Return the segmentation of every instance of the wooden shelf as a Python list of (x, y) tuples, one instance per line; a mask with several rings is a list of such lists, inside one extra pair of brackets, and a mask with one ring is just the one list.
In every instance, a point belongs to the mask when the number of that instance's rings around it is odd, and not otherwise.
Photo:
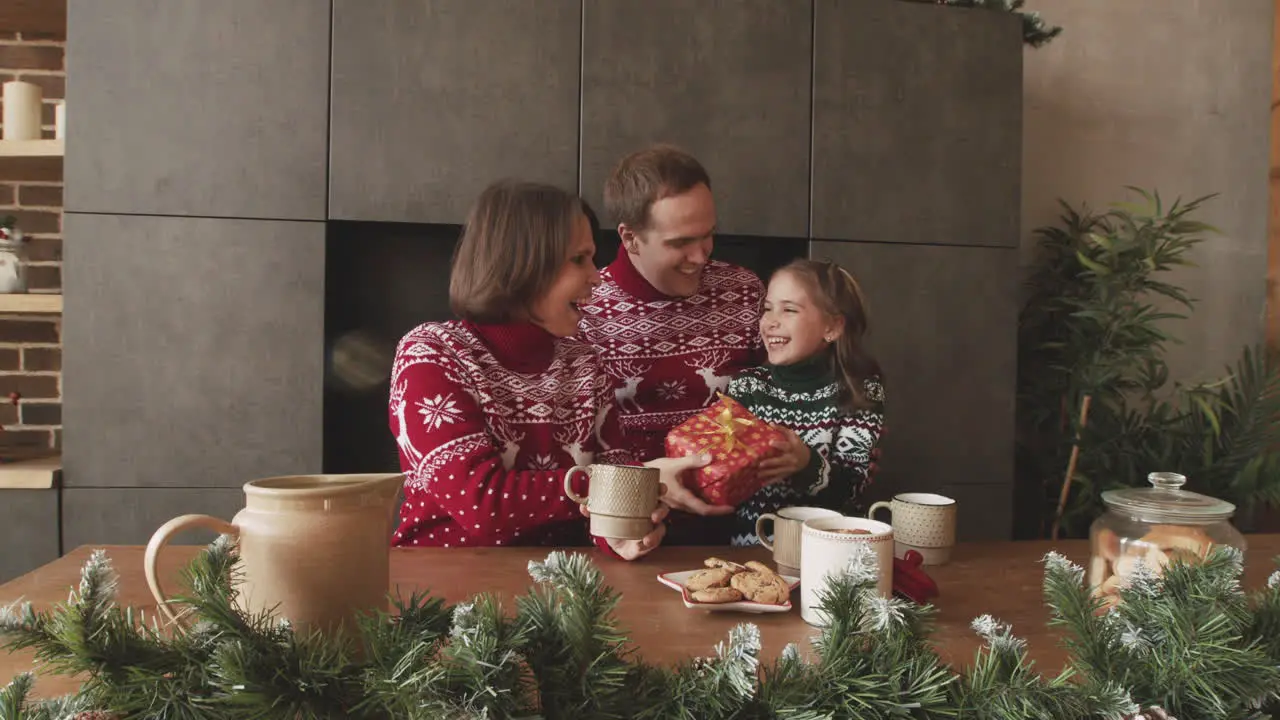
[(47, 139), (45, 140), (0, 140), (0, 157), (63, 157), (65, 150), (65, 141), (61, 139)]
[(60, 456), (49, 456), (8, 462), (0, 462), (0, 490), (9, 489), (47, 489), (55, 487), (60, 476), (62, 465)]
[(25, 33), (48, 33), (65, 39), (67, 26), (67, 0), (6, 0), (0, 3), (0, 27), (19, 30)]
[(16, 293), (10, 294), (0, 293), (0, 313), (31, 313), (60, 314), (63, 309), (63, 296), (59, 294), (31, 293)]

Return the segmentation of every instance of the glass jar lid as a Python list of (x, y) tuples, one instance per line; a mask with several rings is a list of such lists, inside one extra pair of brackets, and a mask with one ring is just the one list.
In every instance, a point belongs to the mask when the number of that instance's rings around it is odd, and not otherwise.
[(1140, 518), (1161, 521), (1205, 523), (1228, 518), (1234, 514), (1235, 506), (1223, 500), (1181, 489), (1187, 479), (1181, 474), (1166, 472), (1153, 472), (1147, 477), (1153, 488), (1127, 488), (1102, 492), (1102, 499), (1107, 505)]

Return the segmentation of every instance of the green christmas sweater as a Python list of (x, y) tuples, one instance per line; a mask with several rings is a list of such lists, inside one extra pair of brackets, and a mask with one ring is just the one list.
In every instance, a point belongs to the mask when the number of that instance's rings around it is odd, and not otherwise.
[(735, 547), (759, 544), (754, 527), (761, 514), (796, 505), (823, 507), (847, 511), (868, 486), (871, 454), (881, 435), (884, 423), (884, 390), (878, 377), (864, 381), (864, 393), (871, 406), (851, 413), (837, 406), (838, 386), (830, 371), (826, 355), (821, 355), (815, 359), (794, 365), (757, 367), (742, 372), (731, 380), (726, 392), (762, 420), (793, 429), (811, 449), (811, 461), (805, 469), (787, 479), (763, 488), (737, 507), (731, 542)]

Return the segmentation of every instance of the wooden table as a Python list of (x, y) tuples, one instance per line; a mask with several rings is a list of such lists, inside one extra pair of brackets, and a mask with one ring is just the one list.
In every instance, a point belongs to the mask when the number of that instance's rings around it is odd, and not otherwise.
[[(943, 658), (959, 667), (971, 662), (979, 642), (968, 626), (974, 617), (987, 613), (1013, 625), (1015, 633), (1028, 639), (1030, 655), (1044, 672), (1057, 672), (1066, 656), (1047, 627), (1048, 612), (1042, 597), (1043, 555), (1053, 548), (1082, 565), (1088, 556), (1085, 541), (1030, 541), (962, 544), (956, 548), (951, 564), (927, 569), (940, 586), (935, 642)], [(671, 663), (688, 657), (709, 655), (736, 623), (753, 621), (761, 630), (764, 658), (774, 658), (788, 642), (809, 650), (808, 640), (818, 632), (800, 618), (798, 592), (792, 595), (793, 611), (783, 614), (711, 613), (686, 609), (677, 593), (655, 581), (658, 573), (700, 568), (702, 559), (712, 555), (740, 561), (769, 558), (762, 548), (740, 549), (668, 547), (635, 564), (608, 560), (593, 551), (608, 583), (623, 594), (617, 613), (640, 655), (650, 662)], [(545, 559), (548, 548), (423, 549), (392, 549), (391, 580), (406, 595), (414, 588), (424, 588), (454, 604), (482, 591), (493, 591), (510, 598), (529, 587), (528, 561)], [(80, 570), (92, 548), (83, 546), (57, 560), (0, 587), (0, 607), (22, 597), (43, 608), (66, 599), (69, 588), (78, 584)], [(107, 546), (107, 552), (120, 575), (119, 601), (151, 613), (156, 609), (142, 574), (142, 546)], [(1244, 583), (1247, 589), (1260, 588), (1275, 569), (1271, 559), (1280, 554), (1280, 535), (1251, 535)], [(178, 571), (201, 548), (175, 545), (161, 554), (160, 571), (173, 588)], [(33, 669), (30, 653), (0, 654), (0, 687), (21, 671)], [(75, 680), (48, 675), (37, 682), (37, 694), (45, 697), (75, 690)]]

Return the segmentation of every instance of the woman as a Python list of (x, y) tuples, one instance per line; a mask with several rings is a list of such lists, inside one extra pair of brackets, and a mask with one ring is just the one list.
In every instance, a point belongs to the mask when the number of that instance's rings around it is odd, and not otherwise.
[[(600, 278), (593, 263), (595, 244), (581, 200), (559, 189), (541, 184), (504, 181), (486, 188), (471, 210), (453, 260), (449, 292), (451, 308), (459, 320), (426, 323), (409, 332), (399, 343), (392, 371), (389, 417), (406, 477), (401, 522), (392, 543), (400, 546), (577, 545), (587, 540), (583, 511), (563, 493), (564, 476), (571, 466), (590, 463), (634, 464), (618, 429), (609, 382), (592, 347), (571, 339), (582, 316), (577, 305), (587, 301)], [(665, 506), (654, 513), (655, 530), (641, 541), (597, 540), (596, 544), (622, 559), (637, 559), (659, 545), (665, 533)], [(653, 463), (662, 470), (664, 485), (678, 484), (678, 472), (702, 463), (694, 458)]]

